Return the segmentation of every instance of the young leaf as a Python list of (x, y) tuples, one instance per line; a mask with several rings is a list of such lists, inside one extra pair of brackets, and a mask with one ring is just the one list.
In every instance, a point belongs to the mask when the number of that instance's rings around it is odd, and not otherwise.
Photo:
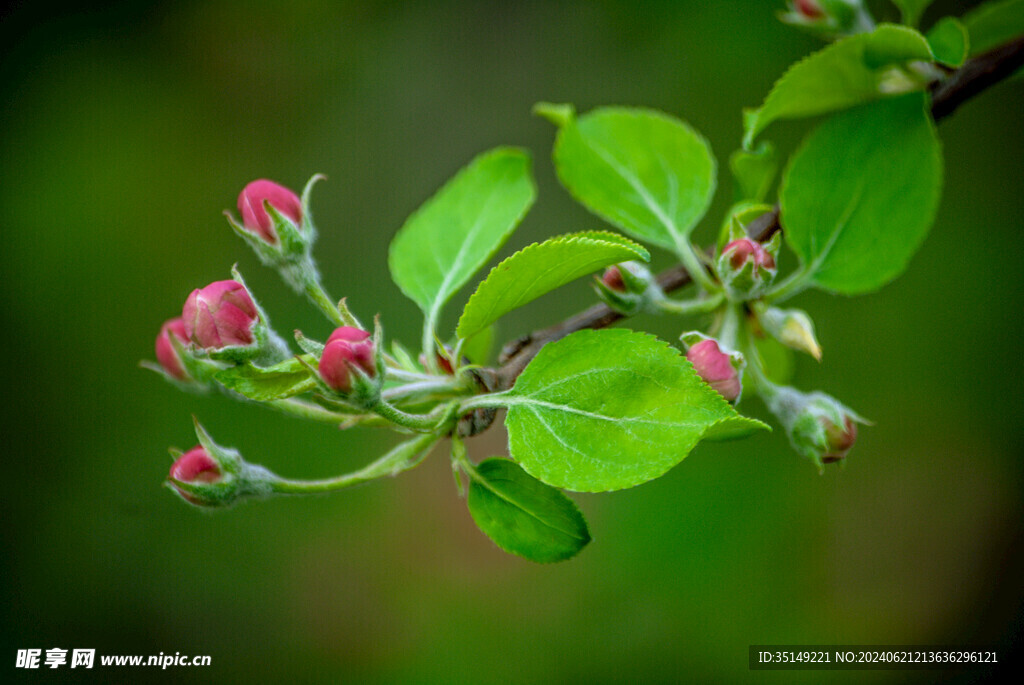
[(968, 54), (969, 37), (966, 28), (956, 19), (952, 17), (946, 17), (937, 22), (928, 32), (927, 37), (930, 47), (937, 61), (947, 66), (958, 67), (962, 65)]
[(924, 94), (909, 94), (902, 97), (884, 100), (839, 114), (823, 124), (808, 137), (792, 159), (781, 186), (780, 201), (787, 242), (802, 260), (808, 279), (821, 288), (851, 295), (877, 289), (901, 273), (929, 230), (937, 208), (942, 175), (940, 147)]
[(1000, 2), (990, 2), (982, 4), (963, 16), (962, 21), (970, 36), (970, 55), (978, 55), (1024, 34), (1024, 0), (1005, 0)]
[(564, 113), (554, 151), (554, 160), (559, 179), (575, 198), (595, 214), (637, 238), (672, 250), (682, 244), (708, 208), (715, 186), (715, 162), (708, 143), (684, 122), (654, 110), (622, 108), (599, 108), (576, 119)]
[(747, 200), (762, 202), (766, 199), (777, 172), (779, 164), (774, 148), (770, 143), (763, 141), (754, 151), (737, 150), (730, 156), (729, 165), (736, 183), (734, 197), (736, 202)]
[(577, 491), (606, 491), (631, 487), (660, 476), (682, 460), (709, 430), (733, 436), (768, 426), (742, 416), (698, 377), (690, 363), (676, 350), (652, 336), (623, 329), (583, 330), (543, 347), (508, 392), (494, 396), (495, 402), (508, 407), (506, 422), (511, 456), (531, 475), (552, 486)]
[(469, 360), (471, 364), (483, 365), (487, 365), (491, 357), (491, 352), (495, 342), (496, 332), (494, 326), (487, 326), (464, 341), (461, 354)]
[(556, 237), (539, 244), (535, 243), (512, 255), (493, 269), (470, 298), (459, 321), (457, 335), (462, 338), (468, 338), (497, 320), (505, 314), (532, 301), (540, 296), (587, 274), (619, 262), (638, 259), (649, 261), (649, 253), (645, 248), (616, 234), (604, 232), (587, 232)]
[(894, 4), (901, 10), (901, 15), (904, 23), (910, 26), (917, 26), (919, 20), (925, 9), (931, 4), (932, 0), (893, 0)]
[(227, 388), (255, 401), (268, 401), (287, 398), (313, 389), (316, 384), (309, 371), (297, 358), (292, 358), (271, 367), (263, 368), (248, 363), (219, 371), (214, 378)]
[(531, 477), (513, 462), (506, 459), (491, 458), (478, 465), (470, 483), (468, 498), (469, 511), (477, 526), (503, 550), (540, 563), (560, 561), (575, 556), (591, 539), (585, 520), (576, 505), (560, 491)]
[(488, 261), (506, 240), (535, 199), (535, 188), (530, 172), (530, 159), (525, 151), (508, 148), (497, 148), (474, 159), (410, 217), (391, 243), (389, 255), (389, 265), (394, 282), (423, 310), (432, 329), (445, 302), (468, 281), (471, 276)]
[(847, 108), (882, 97), (886, 93), (878, 86), (889, 67), (913, 60), (932, 60), (932, 55), (927, 41), (920, 33), (906, 27), (882, 24), (874, 32), (857, 34), (838, 41), (792, 66), (776, 83), (760, 108), (744, 112), (744, 147), (750, 149), (756, 136), (775, 120), (807, 117)]

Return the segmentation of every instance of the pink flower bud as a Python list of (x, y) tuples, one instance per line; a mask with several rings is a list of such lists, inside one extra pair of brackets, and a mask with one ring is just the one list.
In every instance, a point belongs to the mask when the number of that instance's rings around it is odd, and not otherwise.
[(253, 326), (259, 319), (256, 307), (251, 297), (243, 285), (232, 279), (212, 283), (204, 288), (192, 291), (185, 304), (182, 315), (186, 333), (191, 340), (203, 348), (221, 348), (229, 346), (246, 346), (253, 343)]
[[(209, 455), (203, 447), (198, 445), (177, 459), (172, 465), (169, 472), (170, 478), (187, 483), (213, 483), (221, 479), (221, 472), (219, 466)], [(182, 497), (191, 503), (201, 506), (208, 503), (196, 499), (190, 494), (175, 486), (175, 488)]]
[(612, 266), (605, 271), (602, 277), (603, 284), (611, 290), (616, 292), (625, 293), (627, 289), (620, 270), (618, 266)]
[(808, 19), (818, 19), (823, 17), (825, 13), (821, 6), (818, 4), (817, 0), (794, 0), (794, 5), (797, 12)]
[(175, 318), (164, 323), (156, 339), (155, 346), (155, 354), (160, 365), (167, 373), (179, 380), (185, 380), (187, 376), (170, 338), (173, 334), (182, 344), (187, 344), (189, 339), (184, 322), (182, 318)]
[(741, 269), (748, 261), (752, 260), (755, 273), (759, 267), (768, 270), (773, 270), (777, 267), (773, 256), (759, 243), (748, 238), (742, 238), (726, 244), (722, 250), (722, 255), (728, 255), (729, 264), (735, 270)]
[(336, 329), (328, 339), (319, 362), (319, 371), (322, 378), (329, 387), (343, 393), (352, 392), (352, 380), (351, 376), (353, 367), (359, 368), (372, 378), (376, 373), (376, 359), (373, 341), (368, 332), (357, 328), (347, 326)]
[(848, 414), (844, 419), (845, 427), (841, 428), (830, 420), (824, 417), (820, 419), (825, 429), (826, 452), (822, 457), (822, 463), (831, 463), (843, 459), (855, 443), (857, 435), (857, 429), (856, 424)]
[(265, 200), (280, 213), (301, 226), (302, 206), (300, 198), (291, 190), (266, 179), (259, 179), (248, 184), (239, 195), (238, 206), (245, 228), (258, 235), (271, 244), (277, 244), (278, 238), (274, 230), (273, 221), (264, 207)]
[(687, 352), (687, 358), (693, 365), (699, 376), (728, 401), (732, 402), (741, 394), (741, 384), (738, 372), (734, 367), (729, 355), (721, 351), (717, 341), (711, 339), (707, 339), (692, 345)]

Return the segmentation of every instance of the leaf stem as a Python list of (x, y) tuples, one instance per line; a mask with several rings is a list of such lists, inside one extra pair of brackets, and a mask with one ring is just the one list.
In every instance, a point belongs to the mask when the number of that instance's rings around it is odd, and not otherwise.
[(304, 291), (314, 305), (330, 320), (337, 326), (349, 326), (362, 329), (362, 325), (354, 315), (348, 310), (347, 306), (339, 303), (335, 303), (327, 293), (318, 279), (309, 278), (304, 282)]
[(297, 480), (278, 477), (271, 482), (272, 491), (279, 494), (311, 494), (328, 492), (348, 487), (386, 476), (393, 475), (418, 465), (429, 454), (430, 448), (441, 438), (432, 434), (426, 434), (400, 444), (376, 461), (357, 471), (332, 478), (317, 480)]
[(397, 425), (418, 432), (437, 433), (445, 422), (454, 415), (453, 408), (458, 405), (454, 403), (439, 406), (428, 414), (412, 414), (402, 411), (380, 398), (371, 408), (375, 413)]
[(708, 273), (704, 264), (687, 238), (677, 239), (676, 250), (681, 262), (692, 279), (702, 290), (711, 293), (717, 292), (721, 289)]
[(719, 307), (724, 300), (725, 296), (723, 292), (718, 292), (710, 297), (698, 299), (678, 301), (667, 298), (660, 299), (655, 304), (658, 310), (663, 313), (686, 316), (686, 315), (701, 314), (710, 312)]

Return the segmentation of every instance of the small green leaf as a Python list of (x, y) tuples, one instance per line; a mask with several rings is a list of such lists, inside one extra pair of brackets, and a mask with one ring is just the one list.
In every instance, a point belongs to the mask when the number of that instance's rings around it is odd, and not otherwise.
[(982, 4), (963, 16), (962, 21), (970, 36), (970, 52), (972, 56), (986, 52), (1024, 34), (1024, 0), (1005, 0), (1001, 2), (990, 2)]
[(623, 329), (583, 330), (543, 347), (508, 392), (493, 396), (495, 403), (508, 407), (506, 422), (511, 456), (531, 475), (552, 486), (578, 491), (606, 491), (631, 487), (660, 476), (682, 460), (712, 427), (719, 436), (767, 426), (742, 416), (698, 377), (690, 363), (675, 349), (652, 336)]
[(928, 233), (937, 208), (942, 176), (941, 152), (924, 94), (909, 94), (844, 112), (824, 123), (808, 137), (792, 159), (781, 186), (780, 200), (787, 241), (802, 261), (807, 278), (821, 288), (851, 295), (877, 289), (901, 273)]
[(907, 27), (882, 24), (874, 32), (857, 34), (838, 41), (792, 66), (776, 83), (760, 108), (744, 111), (744, 148), (750, 149), (756, 136), (773, 121), (814, 116), (855, 106), (885, 96), (881, 82), (889, 68), (914, 60), (931, 61), (932, 55), (927, 41), (921, 34)]
[[(287, 398), (315, 389), (316, 383), (307, 367), (297, 358), (292, 358), (271, 367), (263, 368), (248, 363), (219, 371), (214, 378), (227, 388), (255, 401), (267, 401)], [(304, 360), (312, 364), (312, 358), (307, 355)]]
[(956, 19), (952, 17), (946, 17), (937, 22), (928, 32), (927, 39), (937, 62), (952, 67), (960, 67), (966, 59), (968, 54), (969, 37), (966, 28)]
[(921, 16), (927, 7), (931, 4), (932, 0), (893, 0), (894, 4), (901, 10), (901, 15), (904, 23), (910, 26), (917, 26)]
[(560, 491), (531, 477), (513, 462), (506, 459), (492, 458), (479, 464), (471, 480), (468, 498), (468, 506), (472, 517), (479, 528), (504, 550), (536, 562), (544, 563), (564, 560), (575, 556), (591, 539), (585, 520), (576, 505)]
[(736, 202), (747, 200), (758, 202), (763, 202), (766, 198), (777, 173), (779, 164), (773, 146), (768, 141), (762, 141), (754, 151), (737, 150), (730, 157), (730, 168), (736, 183), (734, 195)]
[(470, 279), (499, 249), (535, 200), (535, 188), (530, 171), (530, 159), (525, 151), (508, 148), (497, 148), (474, 159), (410, 217), (390, 245), (389, 265), (394, 281), (424, 312), (432, 329), (444, 303)]
[(715, 186), (715, 163), (708, 143), (687, 124), (664, 113), (647, 109), (599, 108), (576, 119), (567, 118), (559, 133), (554, 150), (554, 159), (559, 179), (574, 197), (592, 212), (635, 237), (673, 250), (684, 241), (708, 208)]
[(645, 248), (616, 234), (604, 232), (587, 232), (560, 236), (541, 243), (535, 243), (512, 255), (492, 270), (470, 298), (460, 319), (457, 331), (459, 337), (468, 338), (508, 313), (559, 287), (590, 273), (619, 262), (638, 259), (649, 261), (649, 253)]

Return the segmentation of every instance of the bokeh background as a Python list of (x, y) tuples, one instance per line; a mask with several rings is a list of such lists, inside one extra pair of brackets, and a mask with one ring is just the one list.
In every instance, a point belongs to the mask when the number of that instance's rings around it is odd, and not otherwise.
[[(12, 3), (0, 19), (0, 313), (3, 335), (2, 652), (4, 673), (34, 682), (57, 677), (133, 682), (159, 675), (132, 669), (16, 673), (17, 648), (95, 648), (99, 654), (209, 654), (213, 665), (158, 674), (184, 682), (596, 682), (632, 680), (928, 682), (937, 672), (751, 673), (746, 646), (759, 643), (1019, 645), (1022, 601), (1022, 307), (1021, 242), (1024, 85), (1019, 80), (988, 91), (941, 125), (947, 171), (939, 219), (905, 275), (878, 293), (853, 299), (807, 294), (795, 302), (814, 315), (825, 351), (824, 363), (798, 360), (796, 383), (826, 390), (872, 419), (844, 468), (822, 475), (790, 450), (782, 431), (735, 443), (702, 446), (665, 477), (622, 493), (575, 496), (590, 521), (594, 542), (572, 562), (542, 567), (502, 553), (472, 526), (441, 449), (417, 471), (331, 496), (250, 504), (212, 515), (187, 507), (160, 486), (170, 463), (165, 447), (194, 445), (190, 415), (196, 413), (218, 440), (283, 474), (315, 478), (353, 469), (392, 444), (384, 433), (310, 425), (220, 397), (183, 395), (137, 363), (153, 356), (153, 337), (193, 288), (224, 278), (235, 261), (281, 331), (300, 328), (321, 339), (331, 328), (257, 262), (220, 216), (247, 181), (266, 176), (298, 189), (316, 171), (330, 177), (313, 193), (327, 286), (366, 319), (380, 311), (389, 334), (415, 344), (420, 314), (389, 280), (385, 247), (406, 216), (474, 155), (497, 144), (523, 145), (533, 151), (540, 199), (501, 256), (551, 234), (602, 227), (556, 183), (549, 160), (553, 129), (529, 111), (535, 101), (654, 106), (686, 119), (707, 136), (720, 162), (720, 191), (699, 236), (708, 243), (732, 193), (724, 161), (740, 141), (740, 108), (757, 104), (787, 65), (819, 45), (773, 19), (782, 2), (353, 2), (220, 0), (212, 2), (106, 2), (75, 10), (38, 3)], [(582, 282), (506, 318), (499, 337), (509, 339), (588, 305), (594, 296)], [(497, 429), (470, 442), (475, 458), (504, 453), (504, 435)], [(787, 152), (809, 128), (807, 122), (776, 125), (769, 135)], [(675, 340), (680, 321), (644, 319), (635, 324)], [(924, 23), (973, 4), (935, 2)], [(879, 16), (895, 18), (892, 6), (876, 2)], [(449, 325), (468, 290), (454, 299)], [(765, 416), (756, 398), (744, 409)]]

